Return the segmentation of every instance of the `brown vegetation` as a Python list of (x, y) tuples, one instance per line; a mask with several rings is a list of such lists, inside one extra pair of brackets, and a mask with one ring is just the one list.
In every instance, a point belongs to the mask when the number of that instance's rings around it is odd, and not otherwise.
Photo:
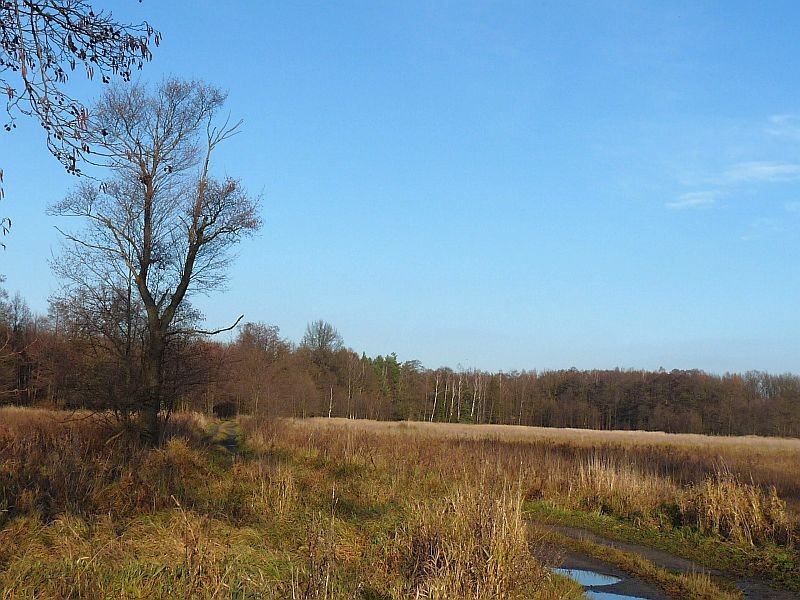
[(109, 428), (100, 416), (14, 409), (1, 409), (0, 478), (4, 502), (0, 535), (0, 587), (4, 597), (131, 597), (216, 598), (254, 595), (270, 598), (562, 598), (574, 585), (552, 577), (531, 555), (518, 482), (502, 473), (485, 471), (450, 479), (451, 471), (424, 473), (414, 461), (399, 460), (396, 447), (368, 436), (330, 432), (311, 435), (292, 424), (247, 423), (247, 455), (233, 456), (203, 434), (204, 418), (178, 414), (167, 442), (161, 450), (144, 447)]
[[(794, 466), (800, 462), (800, 440), (779, 438), (702, 436), (694, 434), (666, 434), (659, 432), (627, 431), (606, 431), (490, 425), (472, 425), (408, 422), (381, 422), (377, 421), (317, 418), (296, 421), (297, 426), (308, 428), (330, 428), (337, 427), (374, 434), (415, 437), (439, 440), (480, 441), (527, 449), (529, 462), (547, 465), (549, 470), (560, 472), (577, 482), (586, 481), (595, 486), (606, 486), (629, 491), (635, 497), (647, 488), (647, 496), (653, 499), (668, 481), (671, 486), (696, 489), (710, 485), (715, 489), (713, 482), (731, 480), (751, 485), (745, 489), (756, 487), (768, 497), (773, 486), (778, 495), (795, 513), (800, 514), (800, 476)], [(636, 485), (633, 489), (624, 479), (635, 480)]]

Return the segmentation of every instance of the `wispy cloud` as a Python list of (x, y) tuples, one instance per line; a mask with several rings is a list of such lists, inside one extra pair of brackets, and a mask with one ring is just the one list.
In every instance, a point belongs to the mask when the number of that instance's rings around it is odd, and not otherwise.
[(682, 183), (686, 185), (695, 185), (712, 186), (722, 188), (731, 188), (737, 186), (788, 182), (800, 180), (800, 162), (783, 162), (762, 160), (736, 163), (717, 173), (695, 174), (688, 177), (684, 177)]
[[(682, 194), (664, 205), (668, 209), (706, 208), (714, 206), (721, 197), (731, 197), (743, 192), (750, 196), (756, 195), (763, 196), (767, 186), (800, 182), (800, 161), (788, 160), (756, 160), (731, 163), (715, 171), (695, 172), (684, 173), (679, 179), (684, 188), (706, 188), (702, 191), (690, 191)], [(766, 126), (762, 124), (762, 141), (764, 134), (788, 138), (791, 147), (795, 147), (790, 156), (795, 157), (797, 143), (800, 139), (800, 113), (798, 114), (776, 114), (768, 117)], [(770, 228), (765, 222), (753, 224), (752, 229), (760, 233), (744, 236), (750, 240), (762, 236), (762, 232)], [(800, 214), (800, 202), (789, 202), (784, 204), (785, 212)], [(777, 143), (774, 139), (769, 149)]]
[(690, 192), (682, 194), (672, 201), (665, 203), (666, 207), (672, 209), (708, 208), (717, 202), (716, 201), (724, 195), (720, 190), (710, 190), (708, 191), (700, 191)]
[(792, 114), (771, 115), (768, 120), (769, 122), (765, 130), (769, 134), (781, 137), (787, 137), (796, 139), (800, 139), (800, 116)]
[(739, 163), (734, 165), (719, 175), (711, 178), (707, 181), (720, 185), (733, 185), (741, 183), (757, 183), (762, 182), (767, 183), (793, 181), (800, 179), (800, 163), (789, 163), (757, 161)]

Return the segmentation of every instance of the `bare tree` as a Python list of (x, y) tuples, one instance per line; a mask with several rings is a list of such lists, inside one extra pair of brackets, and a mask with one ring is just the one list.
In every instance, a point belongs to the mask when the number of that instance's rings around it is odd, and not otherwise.
[[(93, 363), (107, 365), (106, 369), (94, 368), (93, 376), (82, 376), (85, 391), (84, 405), (91, 408), (111, 409), (126, 420), (138, 409), (138, 402), (142, 393), (141, 362), (143, 343), (146, 338), (146, 314), (130, 278), (126, 280), (117, 275), (109, 264), (95, 260), (95, 256), (81, 248), (75, 247), (58, 260), (50, 261), (54, 272), (62, 278), (65, 284), (62, 290), (50, 299), (50, 311), (59, 334), (81, 345), (87, 354), (94, 356)], [(103, 379), (103, 371), (113, 371), (113, 376)]]
[(322, 355), (335, 353), (343, 347), (343, 341), (341, 336), (334, 326), (323, 320), (316, 320), (307, 324), (305, 333), (301, 341), (301, 346), (307, 348), (314, 354), (320, 354)]
[(115, 272), (120, 280), (130, 279), (145, 313), (146, 331), (142, 358), (144, 390), (139, 403), (144, 433), (151, 443), (158, 443), (161, 426), (160, 412), (164, 405), (163, 369), (166, 347), (173, 336), (218, 333), (232, 327), (207, 332), (180, 320), (189, 316), (186, 299), (193, 293), (207, 293), (223, 285), (231, 250), (243, 238), (260, 228), (257, 203), (235, 179), (216, 180), (210, 176), (211, 157), (217, 146), (235, 134), (240, 123), (231, 125), (227, 120), (216, 126), (216, 118), (224, 103), (226, 94), (214, 87), (201, 82), (168, 78), (152, 90), (140, 84), (110, 87), (94, 108), (87, 134), (114, 175), (98, 186), (86, 181), (50, 210), (57, 215), (82, 217), (86, 228), (76, 232), (63, 232), (73, 253), (82, 255), (80, 264), (105, 265), (104, 269), (89, 268), (88, 274), (75, 279), (85, 286), (94, 285), (105, 270)]
[[(278, 326), (259, 323), (244, 323), (236, 340), (230, 347), (231, 358), (228, 373), (233, 381), (231, 386), (235, 393), (239, 410), (247, 410), (255, 414), (262, 412), (274, 411), (274, 395), (276, 372), (291, 350), (291, 345), (280, 337)], [(247, 403), (242, 406), (242, 399)]]

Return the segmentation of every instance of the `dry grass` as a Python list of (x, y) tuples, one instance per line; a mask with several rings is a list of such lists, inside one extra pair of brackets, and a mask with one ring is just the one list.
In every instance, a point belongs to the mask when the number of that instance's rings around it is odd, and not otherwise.
[[(535, 434), (530, 442), (520, 442), (513, 431), (509, 438), (452, 435), (455, 430), (445, 425), (392, 424), (362, 423), (357, 421), (318, 419), (294, 424), (310, 437), (335, 435), (338, 431), (351, 440), (363, 436), (373, 440), (373, 448), (392, 443), (405, 451), (411, 446), (425, 448), (425, 456), (393, 457), (396, 461), (415, 460), (452, 480), (470, 475), (458, 472), (482, 466), (499, 473), (516, 474), (524, 483), (525, 499), (547, 501), (566, 508), (600, 512), (625, 518), (645, 526), (661, 529), (689, 526), (731, 541), (743, 547), (770, 544), (792, 547), (798, 531), (797, 513), (787, 508), (786, 495), (768, 480), (771, 463), (784, 457), (782, 453), (768, 454), (762, 445), (756, 453), (748, 454), (743, 446), (731, 446), (725, 455), (718, 454), (719, 446), (708, 449), (663, 445), (589, 443), (588, 433), (575, 444), (539, 439)], [(782, 487), (794, 490), (800, 486), (800, 472), (787, 468)]]
[(529, 442), (536, 441), (567, 442), (573, 445), (591, 445), (614, 444), (646, 446), (657, 445), (699, 447), (716, 450), (730, 448), (745, 448), (757, 452), (791, 451), (800, 453), (800, 439), (790, 438), (747, 436), (712, 436), (697, 434), (679, 434), (649, 431), (601, 430), (506, 425), (439, 423), (432, 423), (416, 421), (401, 421), (397, 422), (356, 419), (314, 417), (306, 419), (292, 419), (297, 425), (310, 427), (325, 426), (344, 426), (351, 430), (371, 433), (412, 434), (436, 438), (485, 439), (500, 439), (511, 442)]
[[(409, 553), (414, 561), (414, 581), (417, 597), (431, 599), (463, 598), (470, 599), (496, 598), (500, 599), (518, 597), (512, 591), (529, 592), (536, 579), (542, 576), (541, 569), (537, 569), (529, 550), (527, 528), (523, 518), (521, 496), (510, 488), (503, 489), (499, 496), (491, 496), (483, 487), (470, 486), (457, 490), (443, 500), (433, 502), (420, 500), (411, 512), (413, 520), (409, 522), (405, 531)], [(528, 586), (520, 585), (520, 578), (523, 582), (528, 574)]]
[[(655, 529), (689, 526), (740, 548), (779, 544), (789, 548), (797, 528), (778, 491), (744, 480), (733, 470), (721, 470), (718, 455), (683, 446), (530, 440), (465, 437), (402, 424), (379, 427), (339, 421), (278, 422), (241, 419), (247, 453), (236, 455), (209, 445), (204, 431), (212, 423), (200, 415), (177, 415), (162, 449), (141, 448), (98, 415), (3, 409), (0, 414), (0, 585), (0, 598), (33, 597), (306, 598), (382, 600), (408, 598), (577, 598), (575, 586), (550, 574), (531, 554), (532, 537), (521, 511), (524, 500), (543, 500), (562, 507), (613, 514)], [(763, 478), (761, 457), (729, 454), (726, 458), (740, 469), (748, 465)], [(682, 451), (695, 457), (682, 468), (678, 463)]]
[(800, 513), (800, 439), (770, 438), (751, 436), (729, 437), (635, 431), (605, 431), (498, 425), (472, 425), (414, 422), (381, 422), (377, 421), (315, 418), (295, 421), (298, 426), (311, 429), (345, 427), (348, 431), (457, 441), (482, 440), (526, 447), (539, 457), (534, 461), (548, 464), (548, 471), (557, 471), (566, 466), (581, 462), (589, 470), (597, 460), (608, 462), (611, 469), (601, 469), (616, 476), (633, 472), (652, 483), (652, 479), (667, 480), (681, 487), (700, 486), (707, 480), (715, 480), (718, 473), (724, 473), (743, 483), (754, 485), (770, 495), (772, 487), (787, 505), (794, 521)]
[(565, 469), (566, 482), (552, 482), (547, 494), (552, 499), (560, 499), (569, 506), (590, 510), (599, 510), (619, 515), (641, 515), (653, 506), (657, 506), (667, 502), (679, 495), (679, 489), (672, 481), (638, 469), (630, 464), (598, 453)]
[[(385, 437), (327, 431), (312, 431), (289, 424), (250, 423), (245, 426), (251, 446), (263, 457), (254, 476), (271, 483), (263, 497), (281, 515), (291, 514), (312, 483), (295, 463), (290, 469), (281, 457), (288, 455), (303, 457), (302, 463), (314, 465), (317, 480), (321, 470), (333, 478), (327, 522), (322, 511), (310, 521), (314, 535), (306, 546), (311, 550), (309, 562), (316, 562), (316, 567), (298, 574), (293, 597), (323, 597), (332, 590), (331, 574), (359, 556), (369, 556), (374, 582), (367, 588), (381, 591), (391, 598), (426, 598), (503, 599), (537, 597), (575, 597), (574, 587), (555, 581), (531, 554), (528, 530), (522, 514), (522, 495), (520, 483), (497, 472), (423, 468), (421, 458), (426, 449), (415, 445), (397, 446)], [(395, 526), (364, 549), (341, 541), (348, 536), (339, 529), (342, 521), (365, 526), (388, 519)], [(447, 463), (437, 456), (439, 468)]]
[(0, 534), (0, 598), (34, 597), (75, 598), (121, 597), (208, 598), (250, 597), (311, 599), (464, 598), (578, 598), (575, 585), (550, 575), (532, 556), (521, 507), (522, 489), (519, 482), (493, 470), (453, 469), (425, 472), (422, 448), (399, 448), (385, 437), (310, 432), (288, 424), (249, 423), (247, 455), (237, 456), (204, 445), (203, 419), (195, 415), (179, 415), (163, 449), (137, 447), (97, 415), (73, 422), (56, 413), (11, 410), (0, 439), (0, 472), (5, 519)]
[(682, 514), (687, 522), (696, 523), (701, 531), (733, 540), (741, 545), (752, 546), (768, 543), (791, 546), (796, 536), (795, 527), (786, 510), (786, 504), (778, 496), (774, 487), (767, 492), (753, 485), (741, 482), (729, 473), (721, 472), (713, 478), (708, 479), (700, 485), (694, 486), (681, 496), (679, 501)]

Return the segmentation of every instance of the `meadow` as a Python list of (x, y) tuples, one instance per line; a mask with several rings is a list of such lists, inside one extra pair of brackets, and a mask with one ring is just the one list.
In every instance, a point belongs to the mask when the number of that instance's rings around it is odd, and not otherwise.
[[(225, 424), (193, 412), (174, 415), (163, 448), (143, 448), (102, 414), (1, 408), (0, 421), (0, 598), (416, 598), (577, 599), (583, 597), (579, 585), (550, 571), (564, 552), (600, 553), (635, 576), (657, 585), (674, 598), (742, 598), (734, 580), (745, 576), (788, 590), (800, 590), (797, 542), (800, 476), (794, 468), (800, 449), (795, 440), (682, 437), (647, 434), (315, 419), (273, 420), (244, 417)], [(660, 547), (713, 568), (719, 577), (700, 573), (674, 573), (639, 556), (611, 552), (562, 535), (563, 527), (579, 528), (613, 538)]]

